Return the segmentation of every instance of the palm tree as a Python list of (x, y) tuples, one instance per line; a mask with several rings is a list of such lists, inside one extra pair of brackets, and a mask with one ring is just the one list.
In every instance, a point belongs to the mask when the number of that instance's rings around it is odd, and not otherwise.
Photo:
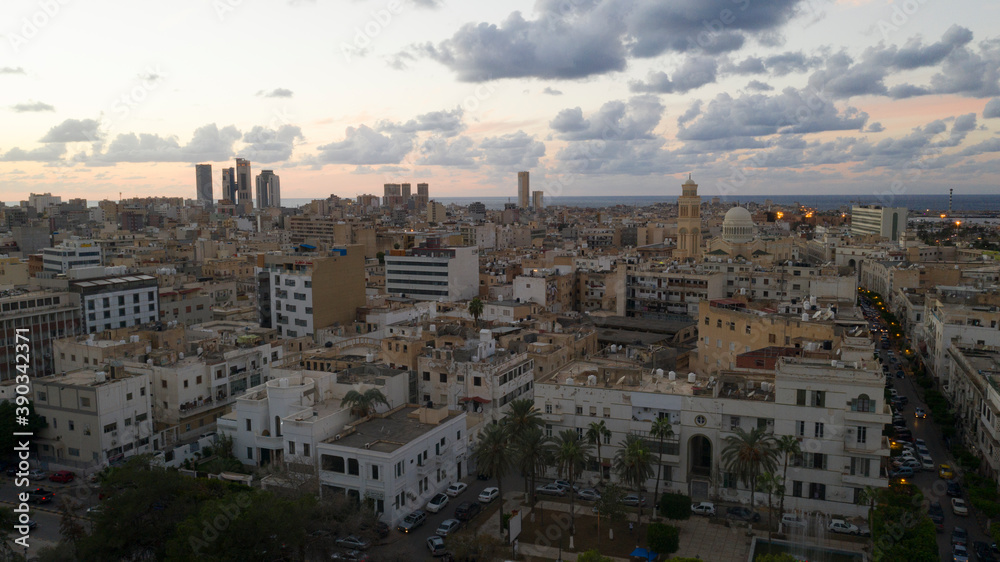
[(652, 462), (652, 455), (641, 438), (635, 435), (628, 435), (620, 448), (616, 453), (614, 460), (614, 470), (625, 484), (634, 487), (639, 498), (639, 510), (638, 519), (641, 524), (642, 507), (641, 496), (642, 485), (652, 476), (653, 471)]
[(751, 490), (751, 511), (754, 506), (754, 497), (759, 475), (763, 472), (776, 470), (776, 449), (774, 437), (766, 433), (764, 429), (756, 428), (748, 432), (738, 427), (734, 434), (725, 438), (726, 444), (721, 455), (721, 459), (729, 472), (736, 474), (742, 483)]
[(869, 511), (867, 517), (868, 525), (870, 531), (872, 524), (872, 514), (878, 502), (883, 496), (885, 490), (881, 488), (877, 488), (869, 485), (863, 488), (860, 493), (858, 502), (869, 505)]
[(783, 480), (772, 472), (768, 471), (760, 474), (756, 490), (767, 494), (768, 520), (768, 541), (770, 546), (772, 539), (772, 521), (773, 509), (772, 500), (773, 496), (778, 495), (779, 501), (784, 499), (784, 484)]
[(590, 457), (590, 444), (582, 440), (576, 430), (567, 429), (560, 432), (556, 445), (555, 459), (560, 477), (565, 474), (570, 484), (570, 511), (571, 517), (570, 536), (575, 535), (575, 485), (576, 479), (584, 468)]
[(374, 414), (378, 405), (384, 405), (388, 408), (390, 405), (384, 394), (377, 388), (371, 388), (363, 393), (353, 390), (347, 392), (342, 400), (341, 405), (350, 408), (352, 414), (356, 415), (363, 418)]
[[(778, 452), (782, 455), (784, 464), (783, 468), (781, 482), (784, 487), (787, 482), (787, 471), (790, 458), (793, 458), (801, 453), (800, 441), (794, 435), (784, 435), (777, 439), (776, 445)], [(780, 513), (784, 514), (784, 505), (785, 493), (780, 496), (780, 505), (779, 509)]]
[(513, 452), (508, 434), (503, 427), (497, 424), (488, 424), (481, 432), (479, 440), (473, 449), (472, 456), (478, 468), (479, 472), (497, 480), (497, 486), (499, 493), (500, 507), (499, 512), (500, 526), (502, 530), (503, 512), (502, 480), (512, 464)]
[(606, 426), (605, 422), (603, 420), (596, 422), (591, 422), (585, 434), (585, 437), (589, 443), (596, 445), (597, 449), (599, 472), (600, 481), (603, 483), (604, 468), (603, 467), (603, 459), (601, 453), (601, 446), (603, 438), (610, 438), (611, 432)]
[(673, 438), (674, 433), (668, 418), (664, 415), (651, 423), (650, 436), (659, 439), (659, 448), (656, 456), (657, 464), (657, 474), (654, 495), (654, 510), (659, 501), (659, 495), (658, 493), (662, 470), (662, 464), (663, 444), (665, 439)]
[(530, 427), (515, 443), (515, 451), (517, 468), (530, 480), (526, 487), (526, 494), (532, 507), (535, 501), (535, 495), (536, 477), (538, 473), (544, 472), (553, 461), (554, 455), (552, 440), (538, 427)]
[[(535, 408), (534, 401), (530, 399), (518, 399), (511, 402), (507, 412), (501, 421), (502, 425), (513, 443), (518, 443), (533, 428), (540, 428), (543, 424), (538, 410)], [(529, 472), (522, 471), (524, 478), (525, 494), (531, 493), (528, 488)]]
[(480, 325), (479, 324), (479, 319), (482, 314), (484, 309), (484, 304), (478, 297), (474, 297), (468, 304), (468, 311), (474, 319), (476, 326)]

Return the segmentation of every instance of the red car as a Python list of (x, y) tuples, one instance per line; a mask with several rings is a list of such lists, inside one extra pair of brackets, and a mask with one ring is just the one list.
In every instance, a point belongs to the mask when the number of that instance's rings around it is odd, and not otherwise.
[(72, 482), (75, 478), (75, 472), (63, 470), (54, 472), (49, 478), (50, 481), (56, 482), (67, 483)]

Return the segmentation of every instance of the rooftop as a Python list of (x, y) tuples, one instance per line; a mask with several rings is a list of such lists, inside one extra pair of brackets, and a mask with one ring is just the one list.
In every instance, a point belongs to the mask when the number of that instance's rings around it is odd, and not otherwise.
[[(407, 405), (383, 417), (374, 417), (353, 426), (354, 431), (339, 439), (335, 437), (328, 438), (323, 442), (350, 448), (363, 448), (384, 453), (391, 453), (437, 427), (442, 423), (453, 419), (463, 413), (439, 410), (427, 410), (421, 407)], [(422, 413), (429, 413), (437, 423), (424, 423), (419, 420)]]
[(131, 378), (140, 375), (119, 370), (119, 374), (115, 378), (111, 378), (110, 374), (105, 371), (96, 371), (85, 369), (81, 369), (63, 374), (57, 374), (35, 379), (36, 384), (40, 383), (48, 385), (96, 387), (113, 384), (117, 381)]

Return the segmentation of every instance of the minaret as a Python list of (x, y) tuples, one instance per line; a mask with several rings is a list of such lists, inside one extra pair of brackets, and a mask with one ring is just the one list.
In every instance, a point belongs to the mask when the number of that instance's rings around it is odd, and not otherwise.
[(697, 259), (701, 257), (701, 230), (700, 207), (701, 199), (697, 192), (697, 185), (689, 173), (689, 178), (682, 185), (682, 194), (678, 199), (678, 223), (677, 246), (673, 256), (681, 260), (691, 258)]

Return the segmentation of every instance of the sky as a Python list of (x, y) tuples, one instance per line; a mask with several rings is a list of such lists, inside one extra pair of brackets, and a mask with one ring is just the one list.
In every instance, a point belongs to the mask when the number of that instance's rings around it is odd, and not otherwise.
[(39, 192), (95, 199), (154, 195), (195, 197), (195, 163), (212, 163), (216, 197), (220, 197), (221, 169), (238, 157), (251, 159), (254, 173), (271, 168), (280, 176), (283, 199), (382, 194), (383, 183), (429, 182), (431, 196), (516, 196), (516, 171), (531, 171), (531, 189), (558, 195), (679, 195), (681, 183), (691, 172), (703, 196), (826, 194), (869, 194), (885, 199), (904, 193), (1000, 194), (1000, 3), (977, 0), (610, 0), (467, 1), (451, 0), (192, 0), (135, 2), (112, 0), (5, 0), (0, 7), (0, 201), (17, 201)]

